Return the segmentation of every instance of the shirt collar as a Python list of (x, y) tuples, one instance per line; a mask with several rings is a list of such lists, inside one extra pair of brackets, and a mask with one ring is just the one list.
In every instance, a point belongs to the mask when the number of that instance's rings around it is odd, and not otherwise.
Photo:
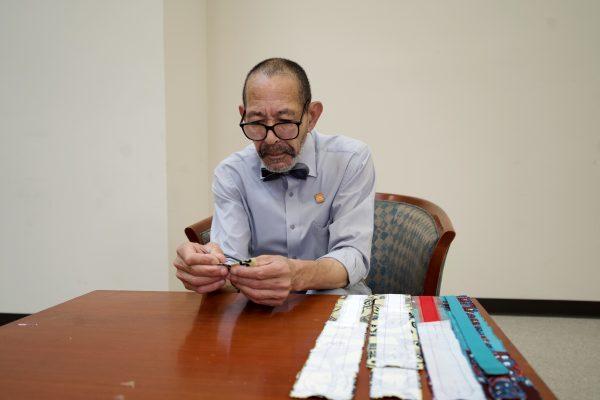
[[(317, 177), (316, 160), (315, 141), (313, 135), (313, 131), (307, 133), (306, 139), (302, 147), (299, 155), (296, 160), (296, 163), (303, 163), (307, 165), (309, 169), (308, 176)], [(265, 166), (262, 160), (261, 161), (259, 157), (260, 163), (260, 167), (264, 168)], [(259, 168), (258, 172), (259, 178), (263, 179)]]

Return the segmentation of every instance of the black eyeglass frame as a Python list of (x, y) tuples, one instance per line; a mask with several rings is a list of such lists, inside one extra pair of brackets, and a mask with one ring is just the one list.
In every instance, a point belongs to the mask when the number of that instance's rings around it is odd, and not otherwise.
[[(279, 122), (270, 126), (257, 121), (253, 122), (243, 122), (246, 112), (245, 110), (243, 114), (239, 125), (244, 135), (248, 139), (254, 141), (261, 141), (265, 139), (268, 135), (270, 129), (276, 137), (282, 140), (293, 140), (299, 136), (299, 128), (303, 121), (303, 117), (311, 100), (307, 100), (304, 105), (301, 116), (299, 121), (291, 121)], [(297, 132), (294, 137), (285, 139), (276, 134), (275, 128), (276, 126), (291, 123), (297, 125)], [(259, 125), (265, 127), (265, 132), (264, 136), (260, 139), (254, 139), (249, 137), (244, 130), (244, 127), (250, 125)]]

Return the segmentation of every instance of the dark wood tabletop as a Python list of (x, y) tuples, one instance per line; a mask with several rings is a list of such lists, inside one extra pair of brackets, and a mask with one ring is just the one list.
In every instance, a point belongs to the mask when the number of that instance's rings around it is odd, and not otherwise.
[[(252, 304), (242, 294), (222, 293), (203, 296), (192, 293), (174, 292), (96, 291), (0, 327), (0, 398), (17, 399), (110, 399), (115, 400), (138, 399), (288, 399), (296, 376), (302, 367), (338, 297), (330, 295), (292, 295), (284, 305), (274, 308)], [(556, 398), (481, 306), (476, 303), (523, 371), (533, 382), (544, 399)], [(355, 399), (369, 399), (369, 376), (363, 357), (358, 378)], [(424, 383), (424, 399), (432, 397)]]

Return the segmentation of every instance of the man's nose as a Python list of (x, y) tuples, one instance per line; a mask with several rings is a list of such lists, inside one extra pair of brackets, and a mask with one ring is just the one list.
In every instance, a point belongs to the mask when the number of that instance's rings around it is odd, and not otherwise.
[(271, 128), (272, 129), (267, 128), (267, 134), (264, 140), (267, 144), (274, 144), (280, 140), (275, 134), (273, 129)]

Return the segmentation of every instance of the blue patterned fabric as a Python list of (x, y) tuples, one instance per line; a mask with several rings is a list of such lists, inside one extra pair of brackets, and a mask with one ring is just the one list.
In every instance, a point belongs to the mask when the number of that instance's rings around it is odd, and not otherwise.
[(199, 239), (201, 244), (205, 244), (210, 242), (210, 229), (203, 231), (200, 235)]
[[(370, 272), (366, 283), (372, 290), (374, 294), (395, 293), (418, 295), (422, 294), (425, 276), (433, 250), (439, 238), (434, 220), (425, 210), (410, 204), (391, 201), (375, 200), (375, 213)], [(206, 230), (200, 234), (200, 241), (204, 244), (210, 242), (210, 230)]]
[(422, 294), (425, 277), (433, 250), (439, 238), (435, 223), (431, 215), (421, 208), (410, 204), (391, 201), (375, 200), (375, 225), (371, 257), (371, 268), (367, 280), (367, 284), (372, 290), (374, 294), (397, 293), (416, 295)]
[[(532, 381), (524, 375), (521, 369), (511, 355), (507, 352), (499, 339), (495, 335), (487, 323), (481, 324), (482, 318), (477, 308), (473, 303), (471, 298), (467, 296), (457, 296), (456, 298), (460, 306), (466, 314), (472, 325), (485, 344), (493, 353), (495, 358), (503, 364), (508, 370), (506, 375), (494, 376), (486, 375), (475, 360), (474, 356), (467, 346), (463, 347), (464, 352), (470, 363), (476, 378), (483, 388), (486, 398), (496, 400), (540, 400), (541, 396), (534, 386)], [(446, 297), (441, 297), (442, 302), (439, 308), (449, 314), (451, 318), (450, 307)], [(458, 339), (461, 335), (459, 329), (457, 336)], [(486, 334), (486, 330), (489, 330), (490, 335)], [(497, 350), (498, 346), (503, 350)], [(453, 322), (453, 330), (455, 326)]]

